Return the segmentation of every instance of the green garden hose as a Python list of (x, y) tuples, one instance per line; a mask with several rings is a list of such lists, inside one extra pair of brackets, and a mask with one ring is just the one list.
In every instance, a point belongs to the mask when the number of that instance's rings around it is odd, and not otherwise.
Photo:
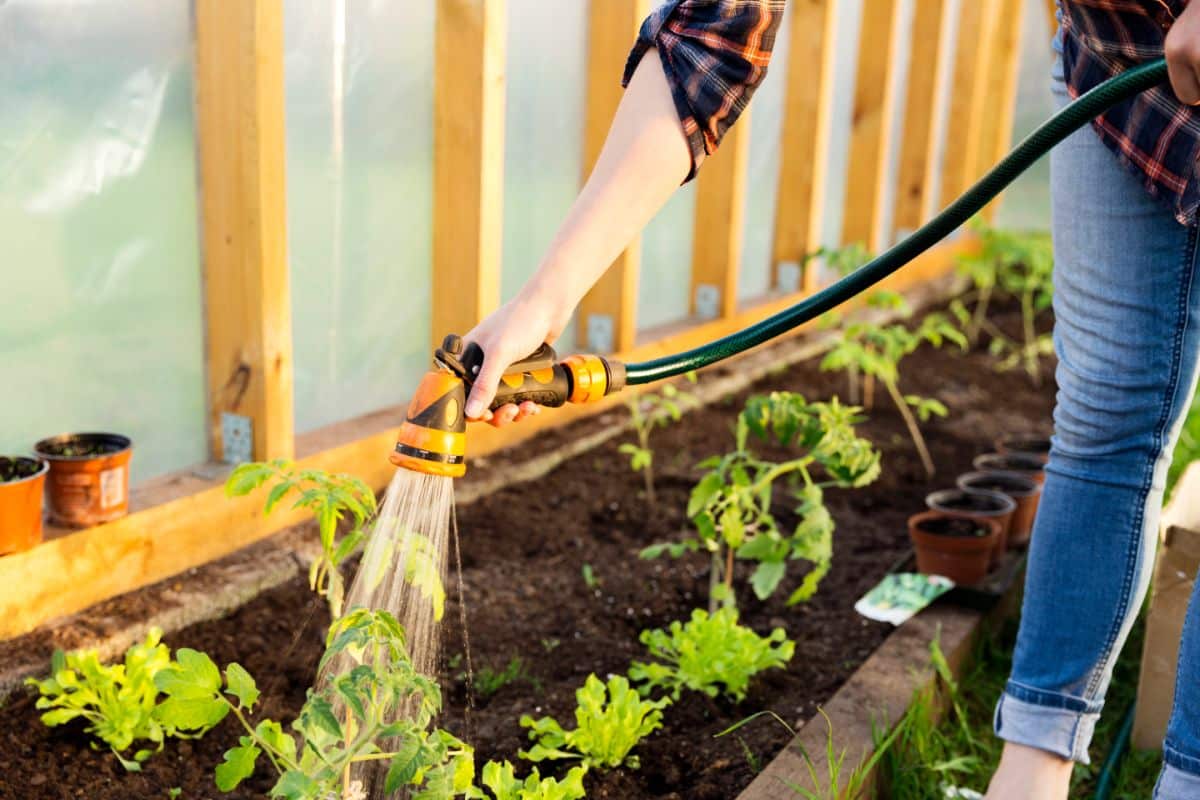
[(975, 184), (925, 225), (854, 272), (789, 308), (753, 325), (703, 346), (677, 354), (626, 366), (627, 384), (643, 384), (675, 376), (710, 365), (759, 345), (800, 325), (839, 305), (890, 275), (948, 236), (981, 210), (1015, 179), (1065, 138), (1108, 109), (1167, 81), (1166, 60), (1159, 59), (1132, 68), (1108, 80), (1081, 96), (1045, 122)]

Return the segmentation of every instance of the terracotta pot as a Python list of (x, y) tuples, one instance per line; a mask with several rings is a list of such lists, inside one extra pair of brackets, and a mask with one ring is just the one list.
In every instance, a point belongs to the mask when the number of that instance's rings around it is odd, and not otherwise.
[(44, 485), (49, 466), (45, 461), (24, 457), (0, 457), (0, 554), (6, 554), (28, 549), (41, 542), (43, 529), (42, 516)]
[(105, 433), (83, 433), (62, 435), (38, 442), (34, 451), (51, 464), (47, 484), (47, 498), (51, 520), (57, 524), (72, 527), (88, 527), (123, 517), (128, 513), (129, 485), (129, 464), (133, 445), (128, 437)]
[(1044, 482), (1044, 472), (1045, 462), (1040, 456), (1022, 453), (988, 453), (976, 457), (973, 462), (973, 466), (976, 471), (989, 472), (1002, 472), (1019, 474), (1030, 478), (1040, 485)]
[(994, 445), (996, 452), (1003, 455), (1012, 454), (1026, 455), (1038, 458), (1043, 464), (1048, 461), (1051, 444), (1049, 439), (1030, 435), (1006, 435), (995, 440)]
[(986, 577), (991, 553), (1000, 534), (1000, 522), (995, 519), (981, 519), (961, 513), (929, 510), (910, 517), (908, 521), (910, 537), (916, 550), (918, 570), (924, 574), (941, 575), (961, 585), (977, 584)]
[(1000, 524), (1000, 532), (992, 552), (990, 564), (993, 568), (998, 564), (1006, 549), (1008, 533), (1017, 502), (1001, 492), (955, 488), (937, 491), (928, 495), (925, 500), (929, 510), (962, 513), (976, 519), (996, 519)]
[(959, 489), (997, 491), (1009, 496), (1016, 504), (1010, 524), (1007, 544), (1009, 548), (1023, 547), (1028, 543), (1032, 530), (1041, 493), (1041, 485), (1028, 476), (1010, 472), (969, 472), (956, 479)]

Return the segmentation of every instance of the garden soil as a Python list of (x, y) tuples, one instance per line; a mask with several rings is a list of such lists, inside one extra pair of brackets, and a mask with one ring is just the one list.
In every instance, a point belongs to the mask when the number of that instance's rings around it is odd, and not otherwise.
[[(731, 448), (734, 418), (748, 395), (783, 388), (819, 400), (844, 391), (844, 376), (820, 372), (814, 360), (778, 372), (738, 395), (688, 414), (681, 423), (653, 433), (659, 502), (651, 507), (642, 497), (642, 480), (616, 450), (632, 433), (577, 457), (534, 483), (512, 486), (459, 509), (470, 643), (478, 688), (482, 671), (500, 672), (519, 658), (519, 677), (485, 697), (477, 690), (470, 712), (455, 577), (443, 632), (443, 682), (447, 707), (440, 724), (476, 743), (478, 760), (515, 757), (527, 741), (518, 720), (522, 714), (552, 715), (571, 727), (574, 692), (589, 674), (621, 673), (644, 653), (636, 638), (645, 628), (666, 626), (707, 602), (708, 557), (640, 561), (636, 556), (645, 545), (678, 538), (687, 525), (683, 513), (699, 460)], [(851, 607), (910, 548), (905, 522), (932, 489), (947, 488), (999, 434), (1048, 432), (1054, 388), (1049, 378), (1038, 388), (1021, 372), (996, 373), (982, 346), (971, 354), (923, 349), (903, 363), (902, 391), (940, 398), (951, 416), (923, 425), (939, 474), (928, 481), (899, 416), (882, 392), (861, 431), (883, 450), (883, 474), (870, 488), (827, 492), (836, 525), (833, 568), (811, 602), (789, 608), (783, 602), (804, 573), (803, 562), (795, 562), (777, 596), (765, 604), (741, 591), (742, 620), (763, 633), (782, 625), (797, 645), (790, 667), (760, 675), (741, 704), (686, 694), (664, 714), (664, 726), (638, 748), (642, 767), (588, 775), (589, 798), (688, 800), (732, 800), (790, 738), (783, 726), (764, 717), (721, 739), (713, 735), (764, 708), (796, 724), (810, 718), (891, 631), (891, 626), (860, 618)], [(265, 797), (275, 778), (263, 765), (237, 792), (223, 796), (213, 785), (212, 770), (241, 733), (232, 717), (199, 741), (171, 741), (136, 774), (127, 774), (109, 753), (91, 750), (80, 726), (48, 729), (39, 722), (32, 695), (22, 691), (8, 699), (0, 739), (0, 798), (16, 800), (166, 798), (175, 787), (183, 799)], [(209, 652), (219, 664), (234, 660), (248, 668), (264, 691), (259, 713), (290, 721), (302, 704), (321, 651), (326, 612), (299, 578), (264, 594), (224, 619), (194, 625), (165, 638), (172, 647), (190, 646)], [(999, 321), (1015, 334), (1020, 320), (1010, 309)], [(784, 526), (795, 521), (787, 504), (775, 510)], [(589, 587), (582, 574), (588, 564), (597, 582)], [(503, 458), (491, 458), (488, 469), (503, 468)]]

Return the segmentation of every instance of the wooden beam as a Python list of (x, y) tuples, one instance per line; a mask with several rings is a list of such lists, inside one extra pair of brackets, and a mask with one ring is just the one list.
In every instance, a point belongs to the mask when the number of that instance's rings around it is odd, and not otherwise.
[(1000, 0), (973, 0), (961, 4), (954, 69), (953, 92), (951, 98), (950, 119), (954, 127), (952, 135), (948, 136), (945, 143), (939, 206), (944, 207), (958, 197), (977, 177), (982, 138), (988, 110), (988, 74), (1000, 7)]
[(716, 302), (709, 316), (729, 317), (736, 313), (738, 304), (738, 288), (744, 238), (745, 192), (750, 133), (750, 114), (747, 108), (735, 126), (727, 132), (720, 148), (706, 163), (697, 180), (691, 275), (691, 315), (702, 314), (704, 303), (698, 303), (699, 294), (715, 292)]
[(290, 457), (293, 451), (293, 372), (286, 216), (282, 0), (248, 0), (232, 4), (215, 0), (197, 0), (195, 7), (195, 75), (204, 272), (210, 445), (214, 459), (222, 459), (221, 414), (228, 412), (251, 418), (255, 459)]
[(1056, 32), (1058, 27), (1058, 20), (1057, 16), (1058, 8), (1058, 4), (1057, 0), (1043, 0), (1048, 22), (1049, 30), (1052, 37)]
[(906, 83), (906, 101), (893, 225), (897, 232), (907, 232), (917, 228), (931, 216), (936, 176), (939, 165), (939, 135), (944, 122), (945, 103), (939, 102), (947, 88), (948, 70), (944, 69), (951, 53), (948, 27), (951, 21), (952, 3), (947, 0), (916, 0), (911, 35), (911, 57)]
[[(589, 175), (598, 158), (623, 93), (620, 83), (626, 59), (649, 8), (649, 0), (590, 0), (589, 11), (586, 121), (584, 132), (584, 180)], [(638, 275), (640, 267), (640, 237), (630, 244), (583, 299), (578, 307), (579, 341), (586, 349), (618, 351), (628, 349), (635, 342)]]
[[(28, 632), (49, 619), (78, 611), (95, 603), (150, 584), (240, 549), (300, 520), (301, 516), (281, 508), (268, 517), (261, 516), (262, 495), (227, 499), (219, 481), (200, 481), (190, 475), (162, 481), (153, 507), (139, 509), (120, 520), (48, 540), (30, 550), (0, 558), (0, 638), (9, 638)], [(297, 465), (304, 468), (356, 474), (378, 491), (385, 487), (395, 472), (388, 459), (404, 416), (403, 406), (301, 436)], [(787, 296), (741, 306), (735, 315), (671, 332), (617, 356), (627, 362), (642, 361), (689, 349), (754, 323), (799, 301), (805, 292), (796, 292)], [(633, 387), (593, 405), (570, 405), (500, 430), (486, 425), (472, 426), (468, 439), (469, 460), (516, 445), (549, 429), (613, 409), (631, 393), (655, 388)], [(881, 284), (897, 292), (952, 272), (956, 257), (978, 248), (973, 238), (966, 237), (933, 249)], [(806, 326), (787, 335), (802, 333)]]
[(436, 0), (434, 92), (434, 183), (431, 342), (439, 342), (447, 332), (464, 334), (499, 305), (501, 276), (505, 98), (505, 0)]
[(862, 243), (873, 253), (881, 251), (887, 242), (883, 228), (893, 114), (897, 100), (892, 71), (899, 40), (902, 5), (898, 0), (875, 0), (863, 13), (858, 52), (842, 234), (842, 244)]
[[(1019, 81), (1021, 42), (1021, 36), (1024, 26), (1024, 0), (1001, 0), (991, 54), (991, 64), (987, 70), (988, 113), (981, 136), (980, 153), (976, 166), (976, 177), (981, 176), (1007, 154), (1011, 146)], [(997, 198), (990, 203), (982, 213), (989, 220), (994, 220), (1001, 199)]]
[[(779, 265), (788, 262), (803, 266), (806, 256), (820, 248), (829, 145), (836, 53), (836, 0), (792, 0), (790, 12), (790, 48), (787, 71), (774, 235), (771, 286), (779, 287)], [(818, 278), (817, 269), (805, 269), (802, 283), (807, 291), (815, 290)]]

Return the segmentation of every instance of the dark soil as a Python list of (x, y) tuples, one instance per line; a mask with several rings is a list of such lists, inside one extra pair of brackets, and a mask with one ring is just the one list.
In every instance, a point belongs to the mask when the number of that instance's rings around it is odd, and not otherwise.
[(1029, 484), (1033, 479), (1022, 476), (1012, 476), (996, 473), (977, 473), (969, 481), (968, 485), (970, 489), (1000, 492), (1007, 494), (1015, 499), (1026, 495), (1031, 491)]
[(976, 538), (985, 536), (990, 532), (973, 520), (955, 517), (943, 517), (928, 519), (919, 523), (919, 530), (939, 536), (962, 538)]
[(986, 513), (998, 513), (1013, 507), (1003, 498), (976, 491), (956, 490), (948, 490), (936, 496), (936, 504), (939, 509), (958, 511)]
[[(730, 448), (734, 418), (750, 393), (786, 388), (816, 399), (844, 392), (844, 379), (807, 362), (769, 377), (737, 396), (688, 414), (682, 423), (654, 432), (658, 502), (652, 506), (643, 499), (642, 480), (616, 448), (632, 434), (584, 454), (535, 483), (505, 489), (459, 510), (470, 646), (476, 670), (502, 671), (515, 658), (522, 659), (518, 677), (485, 698), (477, 695), (470, 714), (457, 598), (448, 603), (443, 645), (446, 712), (440, 723), (476, 744), (478, 760), (514, 757), (527, 742), (518, 717), (550, 713), (570, 727), (575, 691), (591, 672), (601, 676), (624, 671), (645, 653), (636, 639), (641, 630), (683, 619), (706, 601), (710, 565), (703, 555), (643, 562), (636, 555), (645, 545), (678, 538), (687, 525), (683, 513), (699, 460)], [(833, 568), (810, 603), (788, 608), (784, 601), (803, 575), (804, 562), (794, 562), (775, 599), (761, 604), (738, 582), (743, 621), (763, 633), (782, 625), (797, 644), (789, 668), (763, 674), (739, 705), (686, 693), (664, 716), (664, 727), (639, 746), (642, 769), (589, 774), (589, 798), (731, 800), (790, 738), (783, 727), (765, 718), (719, 740), (713, 735), (756, 711), (769, 708), (794, 724), (811, 717), (893, 629), (857, 616), (851, 606), (910, 550), (906, 522), (933, 489), (948, 488), (1000, 434), (1044, 435), (1049, 428), (1054, 386), (1033, 387), (1023, 374), (993, 372), (985, 344), (973, 354), (923, 349), (903, 364), (902, 391), (939, 398), (952, 413), (922, 425), (939, 475), (929, 481), (899, 416), (883, 397), (860, 430), (883, 450), (883, 475), (870, 487), (826, 494), (837, 525)], [(46, 729), (38, 720), (31, 695), (11, 697), (0, 739), (0, 799), (86, 798), (90, 800), (164, 798), (176, 786), (188, 800), (219, 797), (211, 772), (240, 732), (232, 718), (198, 742), (171, 742), (137, 774), (127, 774), (108, 753), (91, 751), (80, 728)], [(261, 713), (289, 720), (299, 709), (320, 653), (325, 612), (300, 579), (258, 597), (226, 619), (200, 624), (167, 637), (168, 644), (207, 650), (219, 664), (236, 659), (256, 676), (264, 694)], [(263, 768), (232, 797), (263, 797), (275, 779)], [(796, 519), (783, 504), (775, 512), (785, 528)], [(583, 580), (583, 565), (590, 565), (596, 584)], [(1012, 315), (1000, 322), (1015, 332), (1019, 321)]]
[(19, 481), (37, 474), (42, 469), (42, 461), (25, 457), (0, 457), (0, 483)]
[(104, 434), (74, 434), (39, 442), (36, 448), (39, 454), (47, 457), (68, 458), (78, 458), (99, 456), (120, 452), (129, 446), (127, 441), (114, 435)]
[(1008, 471), (1032, 477), (1042, 472), (1044, 468), (1044, 461), (1038, 455), (1023, 453), (1015, 453), (1003, 454), (991, 453), (980, 459), (980, 466), (988, 470)]

